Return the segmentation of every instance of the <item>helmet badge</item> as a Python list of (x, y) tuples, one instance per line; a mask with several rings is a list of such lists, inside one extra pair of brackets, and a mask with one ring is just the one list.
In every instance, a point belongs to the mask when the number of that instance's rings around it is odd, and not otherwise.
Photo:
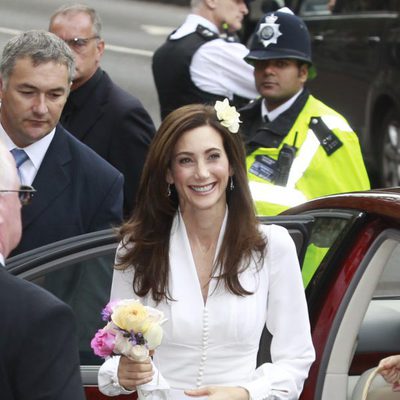
[(274, 22), (279, 18), (273, 14), (265, 17), (265, 22), (260, 24), (257, 34), (261, 43), (262, 43), (264, 47), (268, 47), (271, 44), (277, 44), (278, 37), (282, 35), (279, 29), (279, 25)]

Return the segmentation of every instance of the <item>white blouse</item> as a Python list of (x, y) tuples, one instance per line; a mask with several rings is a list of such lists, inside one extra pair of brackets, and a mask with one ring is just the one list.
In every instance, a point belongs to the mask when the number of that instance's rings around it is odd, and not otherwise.
[[(311, 338), (307, 308), (298, 260), (294, 244), (286, 229), (276, 225), (260, 226), (267, 240), (267, 251), (263, 266), (257, 271), (255, 261), (240, 276), (241, 285), (254, 294), (242, 297), (226, 291), (223, 284), (216, 285), (217, 279), (211, 279), (206, 305), (204, 302), (184, 222), (178, 213), (172, 226), (170, 246), (170, 264), (171, 268), (169, 282), (171, 295), (175, 301), (162, 303), (157, 306), (168, 320), (163, 324), (164, 334), (162, 343), (156, 350), (153, 363), (172, 389), (189, 389), (212, 385), (245, 387), (249, 392), (251, 400), (272, 399), (296, 399), (300, 396), (304, 382), (315, 356)], [(111, 290), (111, 299), (136, 298), (132, 288), (133, 267), (123, 271), (115, 270)], [(112, 374), (115, 382), (117, 363), (114, 356), (103, 364), (99, 374), (99, 387), (105, 394), (112, 395), (126, 392), (116, 384), (112, 385)], [(273, 363), (265, 363), (256, 369), (256, 360), (261, 334), (265, 324), (273, 336), (270, 352)], [(149, 295), (141, 300), (145, 305), (157, 307)], [(225, 231), (226, 217), (218, 241), (217, 254)]]

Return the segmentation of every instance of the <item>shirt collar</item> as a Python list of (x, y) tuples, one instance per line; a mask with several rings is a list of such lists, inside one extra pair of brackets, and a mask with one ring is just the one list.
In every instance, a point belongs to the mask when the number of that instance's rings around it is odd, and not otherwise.
[[(41, 139), (30, 145), (23, 148), (23, 150), (28, 154), (29, 158), (36, 170), (38, 170), (54, 136), (56, 127), (50, 133), (46, 135)], [(0, 124), (0, 140), (5, 144), (6, 148), (10, 151), (15, 148), (20, 148), (14, 144), (14, 143), (5, 131), (1, 123)]]
[(195, 32), (198, 25), (202, 25), (203, 27), (207, 28), (216, 33), (219, 34), (219, 30), (218, 30), (217, 26), (207, 19), (199, 15), (195, 14), (189, 14), (184, 22), (176, 31), (171, 34), (170, 39), (173, 40), (179, 39), (192, 33)]
[(0, 252), (0, 266), (5, 266), (5, 261), (4, 257)]
[(290, 108), (302, 92), (303, 88), (301, 90), (297, 92), (297, 93), (284, 103), (279, 106), (275, 109), (271, 111), (268, 111), (266, 105), (266, 100), (265, 98), (263, 102), (262, 100), (261, 109), (262, 117), (267, 116), (269, 121), (273, 121), (281, 114)]
[(289, 100), (294, 100), (286, 110), (281, 112), (275, 119), (267, 124), (268, 127), (271, 131), (283, 136), (286, 136), (289, 132), (308, 99), (309, 95), (309, 91), (305, 88), (293, 97), (296, 97)]
[[(253, 135), (246, 140), (247, 155), (251, 153), (259, 147), (278, 147), (284, 138), (291, 130), (300, 113), (304, 107), (310, 95), (308, 89), (304, 88), (299, 94), (292, 105), (287, 110), (283, 112), (272, 121), (268, 122), (262, 121), (261, 112), (255, 117), (260, 120), (257, 131)], [(271, 134), (278, 142), (272, 146), (271, 145)], [(262, 98), (259, 102), (263, 103)], [(293, 145), (297, 145), (294, 142)]]

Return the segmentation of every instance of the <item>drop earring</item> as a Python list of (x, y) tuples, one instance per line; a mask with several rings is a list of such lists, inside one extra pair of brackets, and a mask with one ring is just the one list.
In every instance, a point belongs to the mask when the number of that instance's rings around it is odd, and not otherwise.
[(232, 175), (230, 178), (230, 191), (233, 191), (234, 188), (233, 177)]
[(167, 191), (167, 196), (170, 197), (171, 195), (171, 186), (168, 182)]

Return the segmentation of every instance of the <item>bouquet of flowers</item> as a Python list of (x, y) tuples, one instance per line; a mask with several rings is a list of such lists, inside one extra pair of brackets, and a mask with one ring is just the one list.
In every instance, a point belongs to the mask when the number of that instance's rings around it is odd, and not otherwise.
[(160, 345), (162, 339), (163, 333), (161, 326), (165, 321), (163, 313), (151, 307), (142, 305), (139, 300), (127, 299), (128, 300), (110, 301), (102, 311), (102, 319), (109, 323), (103, 328), (98, 330), (91, 342), (91, 347), (96, 355), (105, 358), (112, 355), (124, 355), (135, 361), (144, 361), (149, 355), (149, 351), (153, 350)]

